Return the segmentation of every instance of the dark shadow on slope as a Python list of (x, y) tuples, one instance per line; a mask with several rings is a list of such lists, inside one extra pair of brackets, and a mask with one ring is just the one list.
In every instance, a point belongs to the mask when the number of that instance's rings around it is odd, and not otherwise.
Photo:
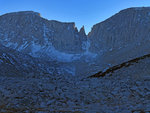
[(141, 59), (146, 59), (144, 58), (150, 57), (150, 54), (146, 54), (148, 55), (144, 55), (144, 56), (133, 59), (126, 62), (124, 62), (118, 65), (111, 67), (105, 71), (103, 71), (105, 72), (101, 71), (95, 74), (88, 77), (88, 78), (99, 77), (103, 77), (107, 74), (111, 74), (115, 71), (124, 67), (128, 67), (134, 64), (139, 62)]
[(133, 110), (130, 112), (134, 113), (138, 113), (136, 112), (141, 113), (150, 113), (150, 111), (138, 110)]

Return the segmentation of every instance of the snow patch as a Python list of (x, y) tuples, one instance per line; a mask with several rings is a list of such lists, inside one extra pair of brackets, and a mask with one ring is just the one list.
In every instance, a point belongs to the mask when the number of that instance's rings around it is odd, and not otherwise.
[(46, 38), (47, 28), (45, 24), (43, 26), (43, 35), (46, 42), (48, 41), (47, 36)]
[(2, 62), (4, 61), (0, 59), (0, 64), (4, 63)]
[(68, 26), (67, 29), (70, 30), (70, 26)]
[(57, 61), (64, 62), (71, 62), (76, 60), (80, 60), (81, 57), (85, 57), (86, 61), (88, 61), (96, 57), (98, 55), (94, 53), (91, 53), (89, 50), (90, 44), (88, 40), (86, 43), (85, 41), (83, 45), (84, 45), (83, 49), (84, 47), (85, 52), (80, 54), (71, 54), (63, 52), (61, 52), (57, 50), (56, 49), (52, 44), (53, 43), (48, 42), (46, 46), (42, 46), (39, 44), (34, 43), (36, 42), (32, 42), (32, 49), (30, 55), (34, 56), (35, 57), (39, 57), (39, 53), (42, 54), (42, 53), (46, 53), (47, 55), (48, 56), (52, 59)]
[(53, 44), (49, 42), (47, 46), (42, 46), (39, 44), (34, 43), (36, 42), (32, 42), (32, 49), (30, 55), (31, 55), (35, 57), (39, 57), (38, 54), (44, 52), (42, 53), (47, 53), (47, 54), (51, 59), (63, 62), (71, 62), (75, 60), (80, 59), (80, 55), (78, 54), (70, 54), (62, 52), (59, 51), (55, 49), (56, 48), (52, 45)]
[(19, 50), (17, 51), (20, 51), (24, 49), (29, 45), (27, 41), (17, 49)]
[(75, 54), (70, 54), (58, 51), (59, 50), (56, 50), (54, 46), (52, 46), (51, 42), (49, 45), (49, 52), (48, 50), (49, 56), (52, 56), (52, 58), (58, 60), (58, 61), (71, 62), (75, 60), (80, 59), (80, 56), (77, 54), (73, 55)]
[(37, 44), (34, 42), (32, 42), (32, 51), (31, 49), (32, 53), (31, 55), (35, 57), (37, 57), (37, 54), (36, 53), (40, 51), (42, 49), (41, 45)]
[(89, 40), (85, 41), (82, 43), (82, 49), (86, 51), (82, 54), (80, 55), (84, 57), (85, 57), (85, 61), (87, 61), (87, 62), (91, 60), (97, 56), (97, 54), (90, 52), (89, 49), (91, 45)]
[(18, 45), (17, 43), (7, 42), (9, 43), (5, 44), (6, 47), (10, 47), (11, 48), (16, 49)]
[[(109, 67), (105, 67), (107, 68), (104, 68), (102, 72), (104, 72), (109, 69)], [(111, 65), (111, 64), (110, 63), (110, 65)]]

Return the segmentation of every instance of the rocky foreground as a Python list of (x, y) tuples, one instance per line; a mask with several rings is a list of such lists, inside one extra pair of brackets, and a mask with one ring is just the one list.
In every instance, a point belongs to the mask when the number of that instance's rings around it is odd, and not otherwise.
[(149, 71), (150, 65), (150, 58), (146, 58), (141, 60), (137, 63), (133, 63), (131, 66), (122, 68), (109, 75), (108, 74), (103, 77), (97, 78), (83, 78), (71, 76), (63, 76), (59, 75), (55, 76), (48, 75), (40, 76), (13, 77), (0, 77), (0, 112), (3, 113), (46, 113), (57, 112), (55, 113), (63, 112), (67, 113), (73, 112), (82, 113), (86, 112), (87, 113), (128, 113), (150, 113), (150, 69)]

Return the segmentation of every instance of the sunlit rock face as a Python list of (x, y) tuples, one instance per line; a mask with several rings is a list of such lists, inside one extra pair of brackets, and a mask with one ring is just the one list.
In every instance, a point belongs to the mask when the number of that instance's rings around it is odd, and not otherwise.
[(99, 53), (100, 57), (99, 59), (101, 67), (104, 68), (108, 67), (112, 65), (115, 65), (124, 61), (128, 61), (130, 59), (141, 56), (150, 52), (150, 8), (148, 7), (144, 7), (140, 8), (131, 8), (120, 11), (120, 12), (106, 20), (93, 26), (92, 31), (88, 34), (91, 44), (90, 49), (92, 52)]
[(84, 26), (79, 33), (76, 27), (75, 28), (75, 23), (64, 23), (56, 21), (51, 20), (51, 21), (45, 19), (41, 17), (39, 13), (34, 12), (30, 11), (26, 11), (24, 12), (19, 12), (6, 14), (1, 16), (0, 19), (0, 41), (7, 47), (9, 47), (22, 52), (29, 54), (34, 57), (46, 58), (49, 60), (55, 60), (60, 61), (69, 62), (80, 59), (80, 57), (84, 56), (87, 49), (86, 50), (87, 36), (85, 35)]

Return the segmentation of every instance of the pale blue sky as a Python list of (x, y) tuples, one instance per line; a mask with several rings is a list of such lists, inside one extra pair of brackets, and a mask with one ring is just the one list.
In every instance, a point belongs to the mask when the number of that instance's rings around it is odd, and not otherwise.
[(131, 7), (135, 7), (150, 6), (150, 0), (0, 0), (0, 15), (11, 12), (21, 11), (25, 11), (30, 10), (35, 11), (41, 13), (41, 16), (50, 20), (57, 20), (63, 22), (75, 22), (77, 27), (78, 27), (79, 30), (84, 24), (87, 34), (91, 29), (91, 28), (93, 25), (102, 21), (113, 15), (123, 9)]

